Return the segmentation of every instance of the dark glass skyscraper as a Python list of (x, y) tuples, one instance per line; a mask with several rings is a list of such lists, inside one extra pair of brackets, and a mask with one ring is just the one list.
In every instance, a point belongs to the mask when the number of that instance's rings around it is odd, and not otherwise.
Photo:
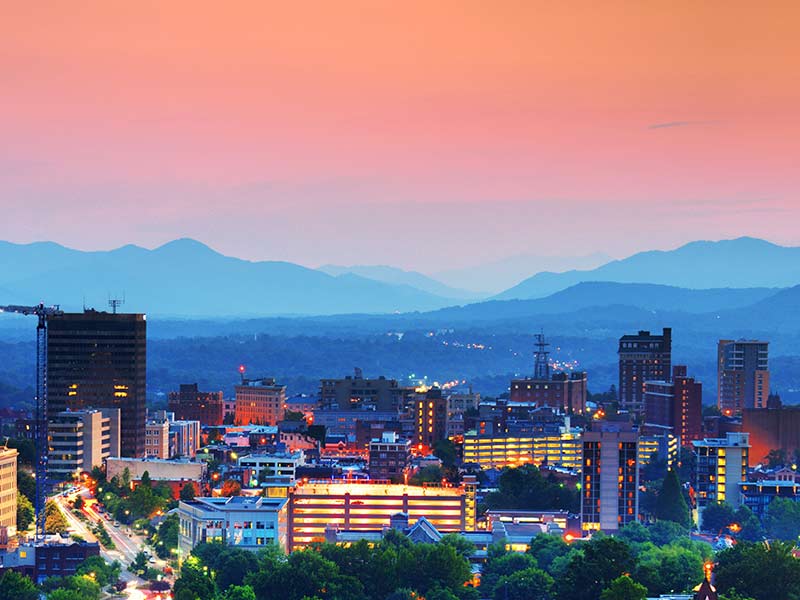
[(139, 457), (145, 454), (146, 389), (146, 320), (143, 314), (117, 314), (88, 310), (81, 313), (67, 313), (51, 317), (48, 322), (47, 353), (48, 419), (62, 411), (89, 408), (119, 408), (121, 412), (120, 449), (122, 456)]

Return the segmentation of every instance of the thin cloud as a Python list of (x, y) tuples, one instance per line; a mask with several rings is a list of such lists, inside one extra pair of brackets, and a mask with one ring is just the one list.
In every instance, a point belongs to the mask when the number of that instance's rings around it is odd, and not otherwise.
[(695, 126), (704, 126), (718, 124), (720, 121), (707, 120), (705, 121), (676, 121), (653, 124), (646, 127), (649, 129), (656, 129), (680, 127)]

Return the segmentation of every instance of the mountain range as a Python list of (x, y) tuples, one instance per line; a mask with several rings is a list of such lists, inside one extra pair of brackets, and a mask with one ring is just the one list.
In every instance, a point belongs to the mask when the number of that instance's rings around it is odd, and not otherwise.
[(194, 240), (180, 239), (151, 250), (131, 245), (108, 251), (83, 252), (49, 242), (19, 245), (0, 241), (0, 304), (26, 304), (44, 301), (75, 311), (83, 305), (103, 309), (110, 296), (125, 296), (124, 310), (145, 312), (158, 317), (223, 318), (250, 318), (281, 315), (286, 316), (411, 313), (408, 318), (424, 321), (457, 320), (482, 320), (583, 311), (596, 307), (634, 307), (642, 310), (724, 314), (753, 306), (779, 304), (791, 313), (794, 290), (780, 290), (800, 284), (800, 248), (780, 246), (750, 237), (716, 242), (698, 241), (670, 251), (647, 251), (591, 269), (538, 273), (488, 300), (462, 288), (453, 287), (422, 273), (385, 266), (325, 266), (315, 270), (288, 262), (270, 261), (256, 262), (225, 256)]

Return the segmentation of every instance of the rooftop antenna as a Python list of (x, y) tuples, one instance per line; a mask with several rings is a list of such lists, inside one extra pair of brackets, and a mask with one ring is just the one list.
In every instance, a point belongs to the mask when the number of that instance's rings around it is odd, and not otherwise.
[(535, 361), (534, 370), (534, 379), (539, 380), (549, 380), (550, 376), (549, 352), (546, 348), (550, 345), (545, 341), (543, 331), (535, 335), (536, 343), (536, 348), (534, 352)]
[(117, 314), (117, 309), (125, 303), (124, 292), (122, 298), (112, 298), (109, 296), (108, 304), (111, 309), (113, 314)]
[(245, 383), (245, 375), (246, 369), (244, 364), (239, 365), (239, 372), (241, 376), (242, 385), (243, 384)]

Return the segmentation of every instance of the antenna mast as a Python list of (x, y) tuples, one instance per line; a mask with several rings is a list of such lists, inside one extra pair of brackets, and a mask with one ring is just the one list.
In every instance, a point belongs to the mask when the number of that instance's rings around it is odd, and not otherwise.
[(545, 340), (543, 332), (535, 334), (536, 344), (536, 348), (534, 352), (535, 361), (534, 370), (534, 379), (539, 380), (550, 380), (550, 375), (549, 352), (546, 348), (550, 345)]

